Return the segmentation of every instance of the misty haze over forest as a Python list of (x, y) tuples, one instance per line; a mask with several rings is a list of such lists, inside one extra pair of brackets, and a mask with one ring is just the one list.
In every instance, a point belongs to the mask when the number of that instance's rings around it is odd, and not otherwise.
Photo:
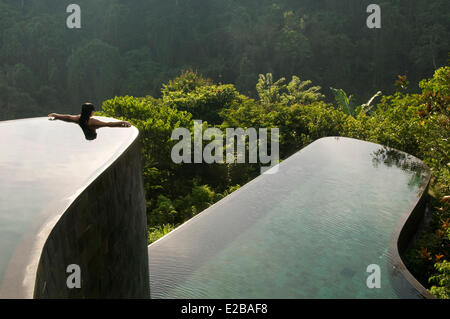
[[(149, 0), (120, 1), (116, 0), (77, 1), (82, 11), (82, 29), (70, 29), (66, 28), (66, 7), (73, 2), (57, 0), (0, 0), (0, 107), (0, 120), (46, 115), (50, 111), (77, 112), (82, 102), (91, 101), (97, 105), (116, 95), (160, 96), (161, 85), (179, 74), (181, 70), (193, 69), (216, 82), (233, 83), (239, 91), (252, 97), (256, 95), (255, 87), (259, 74), (273, 73), (275, 79), (296, 75), (321, 87), (328, 100), (333, 98), (329, 87), (341, 88), (355, 96), (358, 102), (363, 103), (379, 90), (386, 94), (392, 93), (394, 81), (399, 74), (406, 75), (412, 84), (432, 75), (434, 70), (446, 63), (449, 44), (449, 13), (447, 0), (378, 1), (382, 11), (382, 29), (368, 29), (366, 8), (371, 1), (347, 0), (334, 1), (326, 0), (202, 0), (192, 1), (170, 0), (161, 1)], [(409, 88), (417, 91), (416, 84)]]

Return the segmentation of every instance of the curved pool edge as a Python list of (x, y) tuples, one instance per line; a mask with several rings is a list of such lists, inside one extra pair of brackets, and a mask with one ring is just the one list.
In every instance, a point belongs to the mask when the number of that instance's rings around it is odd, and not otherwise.
[[(69, 249), (73, 247), (52, 246), (49, 241), (59, 227), (60, 229), (70, 212), (78, 213), (86, 207), (80, 207), (80, 202), (87, 202), (82, 198), (87, 198), (96, 186), (106, 187), (106, 193), (113, 189), (120, 194), (123, 189), (121, 185), (125, 180), (116, 180), (121, 171), (133, 172), (128, 182), (134, 182), (140, 197), (136, 202), (136, 214), (139, 219), (134, 225), (127, 225), (126, 221), (121, 225), (126, 226), (129, 233), (135, 232), (140, 234), (141, 245), (135, 245), (141, 250), (140, 254), (145, 253), (145, 258), (141, 258), (141, 265), (145, 259), (145, 265), (141, 271), (144, 278), (148, 277), (148, 258), (146, 246), (147, 235), (146, 230), (145, 196), (142, 179), (139, 132), (137, 128), (132, 126), (133, 133), (128, 141), (121, 141), (120, 147), (104, 162), (102, 166), (95, 170), (90, 177), (82, 186), (77, 188), (71, 197), (64, 200), (64, 208), (51, 203), (44, 208), (45, 221), (33, 222), (30, 228), (30, 233), (26, 233), (18, 244), (9, 262), (0, 286), (0, 299), (64, 298), (71, 298), (69, 293), (62, 291), (66, 288), (66, 279), (70, 274), (66, 272), (66, 264), (60, 272), (59, 282), (54, 281), (56, 269), (47, 266), (54, 266), (51, 262), (43, 267), (43, 263), (58, 254), (64, 255), (65, 259), (69, 258), (67, 252), (74, 253), (76, 249)], [(49, 290), (48, 280), (60, 285), (61, 289), (52, 295), (42, 294), (42, 288)], [(149, 294), (148, 280), (140, 280), (143, 292), (140, 297), (147, 298)], [(73, 298), (91, 298), (90, 293), (84, 293)], [(36, 120), (37, 118), (3, 121), (4, 123), (9, 122)], [(133, 226), (142, 226), (142, 232), (136, 232)], [(106, 175), (111, 179), (107, 183), (103, 181)], [(63, 231), (59, 236), (58, 240), (65, 241), (60, 235), (67, 233)], [(93, 201), (99, 205), (105, 205), (99, 200)], [(84, 251), (93, 249), (86, 245)], [(75, 252), (80, 255), (84, 252), (80, 250)], [(100, 294), (92, 297), (103, 298)], [(47, 267), (43, 276), (42, 269)], [(109, 225), (109, 221), (105, 220), (105, 225)], [(91, 272), (85, 269), (84, 274)], [(133, 166), (128, 162), (131, 158)], [(57, 206), (58, 210), (51, 210)], [(105, 269), (111, 266), (106, 264)], [(122, 269), (125, 272), (131, 269)], [(118, 120), (107, 118), (116, 122)], [(96, 272), (102, 269), (96, 268)], [(71, 260), (68, 264), (76, 261)]]
[(390, 242), (389, 249), (393, 263), (391, 276), (400, 276), (414, 288), (418, 294), (418, 298), (429, 299), (436, 299), (436, 297), (432, 294), (421, 284), (409, 270), (404, 261), (402, 256), (406, 253), (423, 220), (427, 203), (428, 191), (431, 179), (431, 171), (428, 166), (414, 156), (407, 154), (422, 163), (425, 170), (425, 180), (420, 189), (420, 193), (417, 197), (415, 202), (405, 211), (396, 226)]

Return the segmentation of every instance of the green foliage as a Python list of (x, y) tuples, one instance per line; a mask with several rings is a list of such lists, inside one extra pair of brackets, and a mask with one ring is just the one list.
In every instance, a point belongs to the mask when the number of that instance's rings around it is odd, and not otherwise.
[[(170, 140), (173, 130), (180, 127), (193, 129), (193, 115), (184, 109), (191, 110), (197, 108), (208, 114), (212, 114), (218, 119), (217, 109), (207, 110), (202, 106), (214, 104), (211, 100), (218, 101), (221, 95), (217, 90), (224, 90), (222, 102), (228, 100), (227, 95), (232, 97), (233, 101), (223, 102), (223, 106), (239, 104), (241, 96), (237, 92), (232, 85), (216, 85), (196, 74), (191, 72), (186, 72), (163, 86), (163, 98), (122, 96), (107, 100), (102, 104), (103, 112), (99, 114), (129, 121), (139, 129), (142, 149), (144, 186), (148, 200), (147, 207), (149, 226), (154, 227), (180, 224), (199, 213), (237, 188), (235, 181), (244, 178), (244, 182), (249, 181), (248, 175), (245, 171), (236, 173), (232, 166), (223, 165), (211, 167), (207, 165), (184, 164), (176, 165), (171, 159), (171, 151), (177, 141)], [(162, 234), (162, 227), (151, 230), (152, 241)], [(183, 104), (186, 100), (194, 102), (188, 106)], [(198, 84), (191, 87), (192, 81)], [(209, 127), (206, 121), (203, 126)]]
[(414, 248), (409, 251), (406, 257), (406, 263), (413, 273), (415, 277), (425, 285), (429, 287), (430, 282), (429, 278), (436, 274), (435, 264), (446, 260), (448, 257), (450, 242), (450, 238), (448, 237), (450, 212), (447, 208), (437, 206), (438, 202), (434, 202), (434, 207), (433, 217), (430, 225), (427, 230), (415, 244)]
[(320, 92), (320, 86), (314, 86), (306, 88), (312, 84), (312, 81), (301, 81), (299, 77), (293, 76), (291, 81), (287, 84), (285, 84), (286, 79), (282, 78), (274, 82), (272, 73), (269, 73), (265, 75), (260, 74), (258, 83), (257, 83), (256, 88), (260, 103), (264, 106), (272, 109), (275, 104), (292, 105), (297, 103), (306, 104), (316, 102), (324, 98), (324, 97)]
[(192, 189), (191, 200), (191, 204), (197, 208), (197, 211), (202, 211), (213, 203), (213, 200), (215, 196), (214, 190), (213, 192), (208, 185), (204, 185), (202, 186), (196, 186)]
[(239, 94), (233, 85), (211, 85), (207, 86), (201, 86), (194, 89), (190, 92), (186, 93), (182, 90), (177, 91), (163, 92), (163, 100), (165, 104), (178, 109), (190, 112), (195, 119), (206, 121), (212, 124), (220, 124), (221, 120), (218, 111), (229, 106), (234, 103), (239, 103), (240, 99)]
[(273, 126), (278, 127), (282, 133), (280, 140), (280, 151), (283, 158), (294, 153), (305, 146), (317, 139), (328, 136), (340, 136), (347, 118), (346, 114), (322, 102), (318, 102), (310, 104), (297, 104), (290, 106), (282, 106), (270, 114), (273, 121)]
[(153, 227), (149, 227), (148, 236), (148, 244), (150, 244), (156, 241), (162, 237), (166, 235), (176, 228), (176, 226), (174, 225), (169, 224), (166, 224), (162, 225)]
[(174, 177), (178, 174), (182, 174), (183, 168), (176, 165), (170, 160), (172, 148), (177, 143), (171, 139), (172, 131), (179, 127), (191, 128), (193, 124), (191, 116), (188, 112), (182, 111), (166, 106), (161, 100), (150, 97), (140, 98), (125, 96), (108, 100), (103, 103), (103, 114), (109, 116), (121, 119), (127, 119), (139, 129), (142, 147), (143, 167), (144, 182), (147, 192), (147, 198), (157, 198), (167, 190), (176, 193), (189, 186), (183, 185), (181, 180), (177, 181)]
[(274, 104), (279, 103), (281, 99), (282, 94), (286, 87), (284, 83), (286, 78), (282, 78), (274, 82), (273, 79), (273, 74), (269, 73), (265, 75), (261, 74), (260, 73), (258, 82), (256, 88), (258, 95), (260, 103), (265, 106), (270, 107)]
[(441, 274), (430, 277), (430, 282), (434, 282), (438, 285), (431, 288), (431, 292), (437, 297), (441, 299), (450, 299), (450, 262), (445, 261), (435, 264), (435, 269), (441, 273)]
[(256, 101), (247, 97), (243, 97), (241, 100), (241, 103), (234, 103), (228, 108), (226, 108), (220, 111), (220, 114), (223, 119), (223, 124), (221, 125), (225, 128), (228, 127), (232, 127), (236, 128), (239, 127), (246, 128), (251, 127), (256, 128), (265, 127), (269, 127), (269, 123), (268, 112), (267, 108), (260, 103), (254, 102)]
[(357, 105), (353, 97), (353, 95), (347, 96), (347, 94), (344, 90), (340, 89), (338, 89), (330, 88), (334, 95), (336, 101), (339, 107), (341, 107), (346, 114), (349, 115), (353, 116), (357, 115), (356, 112)]
[(173, 204), (170, 199), (163, 195), (159, 195), (157, 198), (156, 207), (153, 209), (148, 217), (152, 224), (162, 224), (165, 222), (171, 221), (174, 224), (177, 213)]
[(286, 88), (288, 92), (284, 93), (281, 99), (282, 104), (290, 105), (295, 104), (308, 104), (322, 100), (325, 96), (320, 93), (320, 86), (312, 86), (308, 88), (313, 82), (309, 80), (305, 81), (301, 81), (299, 77), (293, 76)]
[(147, 48), (141, 48), (143, 49), (132, 50), (125, 53), (123, 57), (124, 71), (125, 75), (120, 84), (121, 89), (120, 90), (122, 95), (132, 95), (136, 96), (157, 95), (159, 94), (159, 87), (162, 81), (165, 79), (164, 66), (154, 60), (149, 49)]
[[(448, 117), (450, 111), (448, 107), (450, 100), (450, 67), (446, 66), (437, 70), (436, 71), (432, 79), (426, 80), (422, 80), (419, 85), (422, 90), (422, 97), (421, 102), (425, 104), (426, 109), (424, 110), (425, 114), (432, 114), (443, 115)], [(423, 113), (420, 115), (424, 115)]]
[[(364, 27), (365, 9), (370, 2), (366, 0), (358, 4), (348, 0), (335, 2), (299, 1), (286, 0), (260, 1), (202, 0), (196, 2), (144, 0), (125, 1), (111, 0), (81, 1), (80, 5), (83, 9), (82, 30), (69, 30), (64, 27), (67, 3), (57, 0), (25, 1), (0, 0), (0, 60), (0, 83), (6, 83), (8, 88), (1, 97), (0, 119), (26, 117), (53, 112), (70, 113), (78, 112), (81, 104), (89, 100), (98, 106), (103, 99), (116, 95), (159, 96), (161, 84), (174, 77), (182, 70), (192, 68), (219, 83), (234, 83), (238, 89), (249, 97), (256, 98), (255, 82), (259, 73), (269, 73), (290, 77), (298, 73), (322, 87), (338, 87), (354, 92), (359, 105), (378, 90), (392, 94), (392, 80), (407, 69), (409, 81), (414, 83), (446, 62), (449, 44), (448, 9), (446, 0), (436, 0), (431, 3), (425, 0), (412, 0), (408, 2), (381, 0), (379, 5), (386, 8), (382, 23), (392, 26), (377, 34)], [(27, 68), (24, 81), (8, 82), (5, 75), (8, 69), (20, 64)], [(192, 88), (212, 83), (187, 83), (192, 74), (187, 74), (184, 83), (165, 84), (173, 91), (192, 92)], [(417, 90), (417, 86), (406, 86), (404, 92)], [(303, 103), (303, 97), (284, 103)], [(327, 102), (334, 98), (327, 89)], [(23, 84), (33, 82), (31, 86)]]
[(174, 92), (179, 92), (183, 94), (191, 93), (200, 87), (213, 85), (212, 81), (203, 77), (199, 74), (191, 70), (187, 70), (182, 72), (179, 76), (174, 79), (169, 81), (168, 84), (163, 84), (162, 92), (163, 96), (167, 96)]
[[(100, 101), (117, 92), (119, 86), (121, 67), (121, 58), (118, 49), (98, 39), (94, 39), (73, 51), (67, 61), (68, 75), (68, 84), (71, 88), (70, 93), (71, 100), (74, 104), (78, 100), (79, 96), (90, 96), (95, 101)], [(102, 80), (105, 78), (109, 79), (106, 81)]]

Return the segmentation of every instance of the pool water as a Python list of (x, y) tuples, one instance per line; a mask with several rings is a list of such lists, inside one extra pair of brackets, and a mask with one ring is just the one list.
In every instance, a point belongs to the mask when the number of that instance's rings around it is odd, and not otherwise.
[[(426, 176), (426, 170), (421, 162), (402, 153), (387, 150), (379, 145), (346, 138), (324, 138), (313, 143), (280, 164), (278, 172), (272, 175), (262, 175), (228, 197), (208, 209), (149, 247), (150, 286), (152, 298), (250, 298), (414, 298), (418, 295), (412, 290), (399, 289), (392, 272), (392, 262), (389, 249), (390, 241), (397, 223), (421, 194)], [(368, 289), (366, 282), (368, 277), (367, 268), (371, 263), (381, 267), (381, 289)]]

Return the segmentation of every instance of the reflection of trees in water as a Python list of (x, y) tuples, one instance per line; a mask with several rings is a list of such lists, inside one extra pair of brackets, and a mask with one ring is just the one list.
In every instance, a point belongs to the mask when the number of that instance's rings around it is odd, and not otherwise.
[(372, 160), (374, 167), (378, 167), (381, 164), (390, 167), (395, 166), (409, 173), (412, 173), (410, 180), (408, 183), (409, 188), (418, 187), (422, 186), (426, 181), (424, 177), (426, 171), (423, 163), (409, 154), (384, 146), (380, 149), (373, 152), (372, 156), (373, 156)]
[(79, 124), (84, 134), (86, 139), (89, 140), (94, 140), (97, 138), (97, 134), (95, 129), (87, 125), (81, 124)]

